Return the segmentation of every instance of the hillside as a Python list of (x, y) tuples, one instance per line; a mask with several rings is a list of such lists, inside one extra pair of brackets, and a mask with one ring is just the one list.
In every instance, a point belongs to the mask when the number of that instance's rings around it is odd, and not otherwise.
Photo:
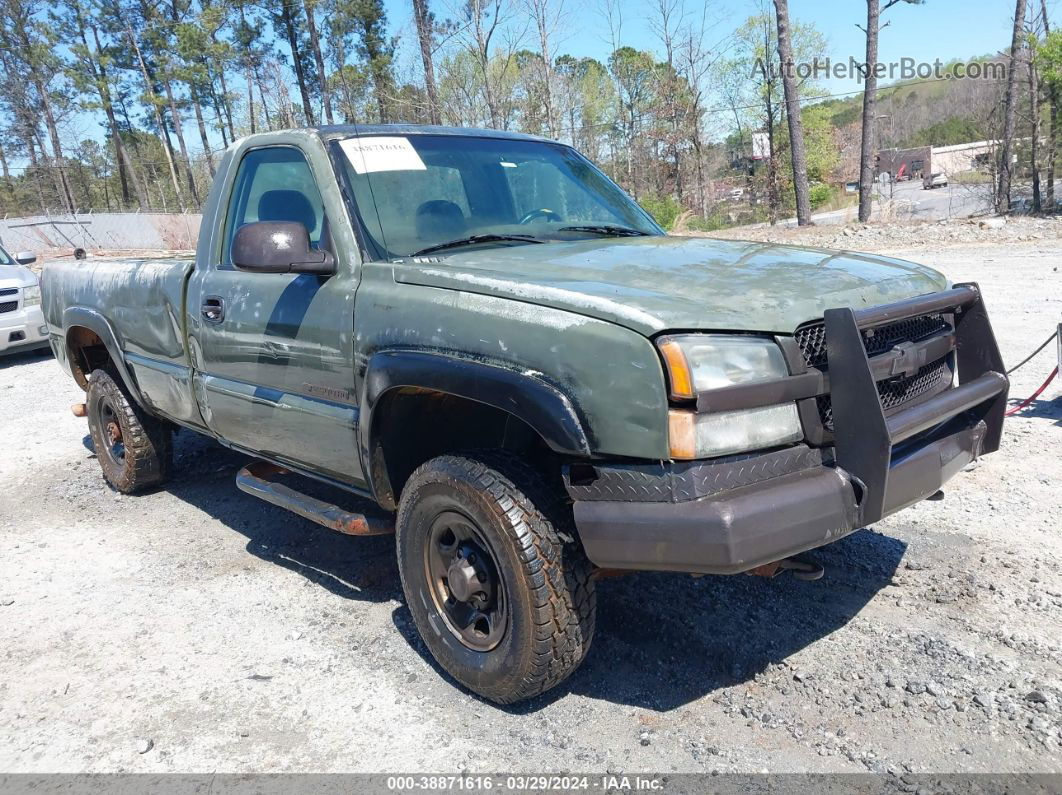
[[(879, 121), (881, 148), (924, 146), (943, 146), (994, 137), (999, 119), (995, 110), (1005, 87), (1003, 80), (943, 77), (939, 79), (901, 81), (879, 89), (876, 116), (883, 117)], [(858, 130), (862, 112), (863, 93), (847, 97), (825, 100), (813, 106), (826, 110), (831, 125), (840, 132)], [(987, 71), (1005, 64), (995, 56), (972, 59)], [(949, 64), (944, 74), (955, 75), (955, 66)]]

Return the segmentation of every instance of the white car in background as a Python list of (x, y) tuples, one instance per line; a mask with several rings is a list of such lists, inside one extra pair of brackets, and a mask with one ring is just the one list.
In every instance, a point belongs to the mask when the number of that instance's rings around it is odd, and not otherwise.
[(0, 355), (39, 348), (48, 346), (48, 327), (41, 309), (41, 293), (37, 276), (25, 266), (35, 262), (36, 256), (29, 252), (22, 252), (13, 257), (0, 246)]
[(949, 183), (947, 174), (943, 172), (933, 172), (923, 175), (923, 189), (930, 190), (937, 187), (947, 187)]

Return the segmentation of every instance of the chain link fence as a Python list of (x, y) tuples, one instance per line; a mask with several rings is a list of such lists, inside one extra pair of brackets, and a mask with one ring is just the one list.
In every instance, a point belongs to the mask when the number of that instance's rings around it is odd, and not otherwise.
[(59, 213), (0, 220), (0, 244), (10, 253), (29, 251), (43, 255), (68, 252), (80, 248), (89, 251), (128, 250), (186, 250), (195, 248), (201, 217), (199, 213)]

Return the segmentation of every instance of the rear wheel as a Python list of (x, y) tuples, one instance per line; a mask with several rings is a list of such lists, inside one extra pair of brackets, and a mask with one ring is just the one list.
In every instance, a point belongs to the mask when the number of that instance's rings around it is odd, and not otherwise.
[(168, 477), (172, 460), (172, 432), (169, 424), (150, 415), (132, 401), (121, 384), (105, 370), (94, 370), (90, 376), (86, 407), (87, 418), (93, 445), (105, 479), (114, 489), (125, 494), (134, 494), (161, 483)]
[(496, 453), (443, 456), (424, 464), (411, 476), (402, 493), (397, 522), (397, 546), (404, 593), (419, 632), (439, 664), (460, 683), (491, 701), (509, 703), (532, 697), (560, 683), (576, 669), (588, 651), (594, 631), (595, 599), (590, 566), (571, 528), (570, 509), (533, 469), (507, 455)]

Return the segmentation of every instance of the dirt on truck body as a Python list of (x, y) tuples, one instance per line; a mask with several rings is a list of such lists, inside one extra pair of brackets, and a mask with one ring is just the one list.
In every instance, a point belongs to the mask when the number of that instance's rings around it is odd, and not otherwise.
[[(249, 136), (227, 150), (206, 206), (195, 260), (103, 260), (45, 267), (42, 298), (53, 351), (88, 394), (84, 408), (106, 482), (125, 494), (157, 487), (169, 476), (173, 431), (188, 428), (261, 460), (238, 477), (239, 488), (334, 529), (358, 534), (395, 529), (401, 583), (417, 629), (440, 665), (466, 687), (497, 703), (522, 700), (555, 686), (580, 665), (594, 637), (595, 572), (657, 570), (712, 574), (789, 569), (815, 577), (815, 564), (797, 557), (929, 496), (973, 460), (999, 447), (1008, 384), (980, 291), (975, 284), (953, 285), (931, 268), (887, 257), (758, 243), (668, 237), (638, 205), (573, 148), (543, 139), (503, 132), (389, 125), (290, 131)], [(375, 500), (381, 516), (352, 514), (293, 485), (292, 474)]]

